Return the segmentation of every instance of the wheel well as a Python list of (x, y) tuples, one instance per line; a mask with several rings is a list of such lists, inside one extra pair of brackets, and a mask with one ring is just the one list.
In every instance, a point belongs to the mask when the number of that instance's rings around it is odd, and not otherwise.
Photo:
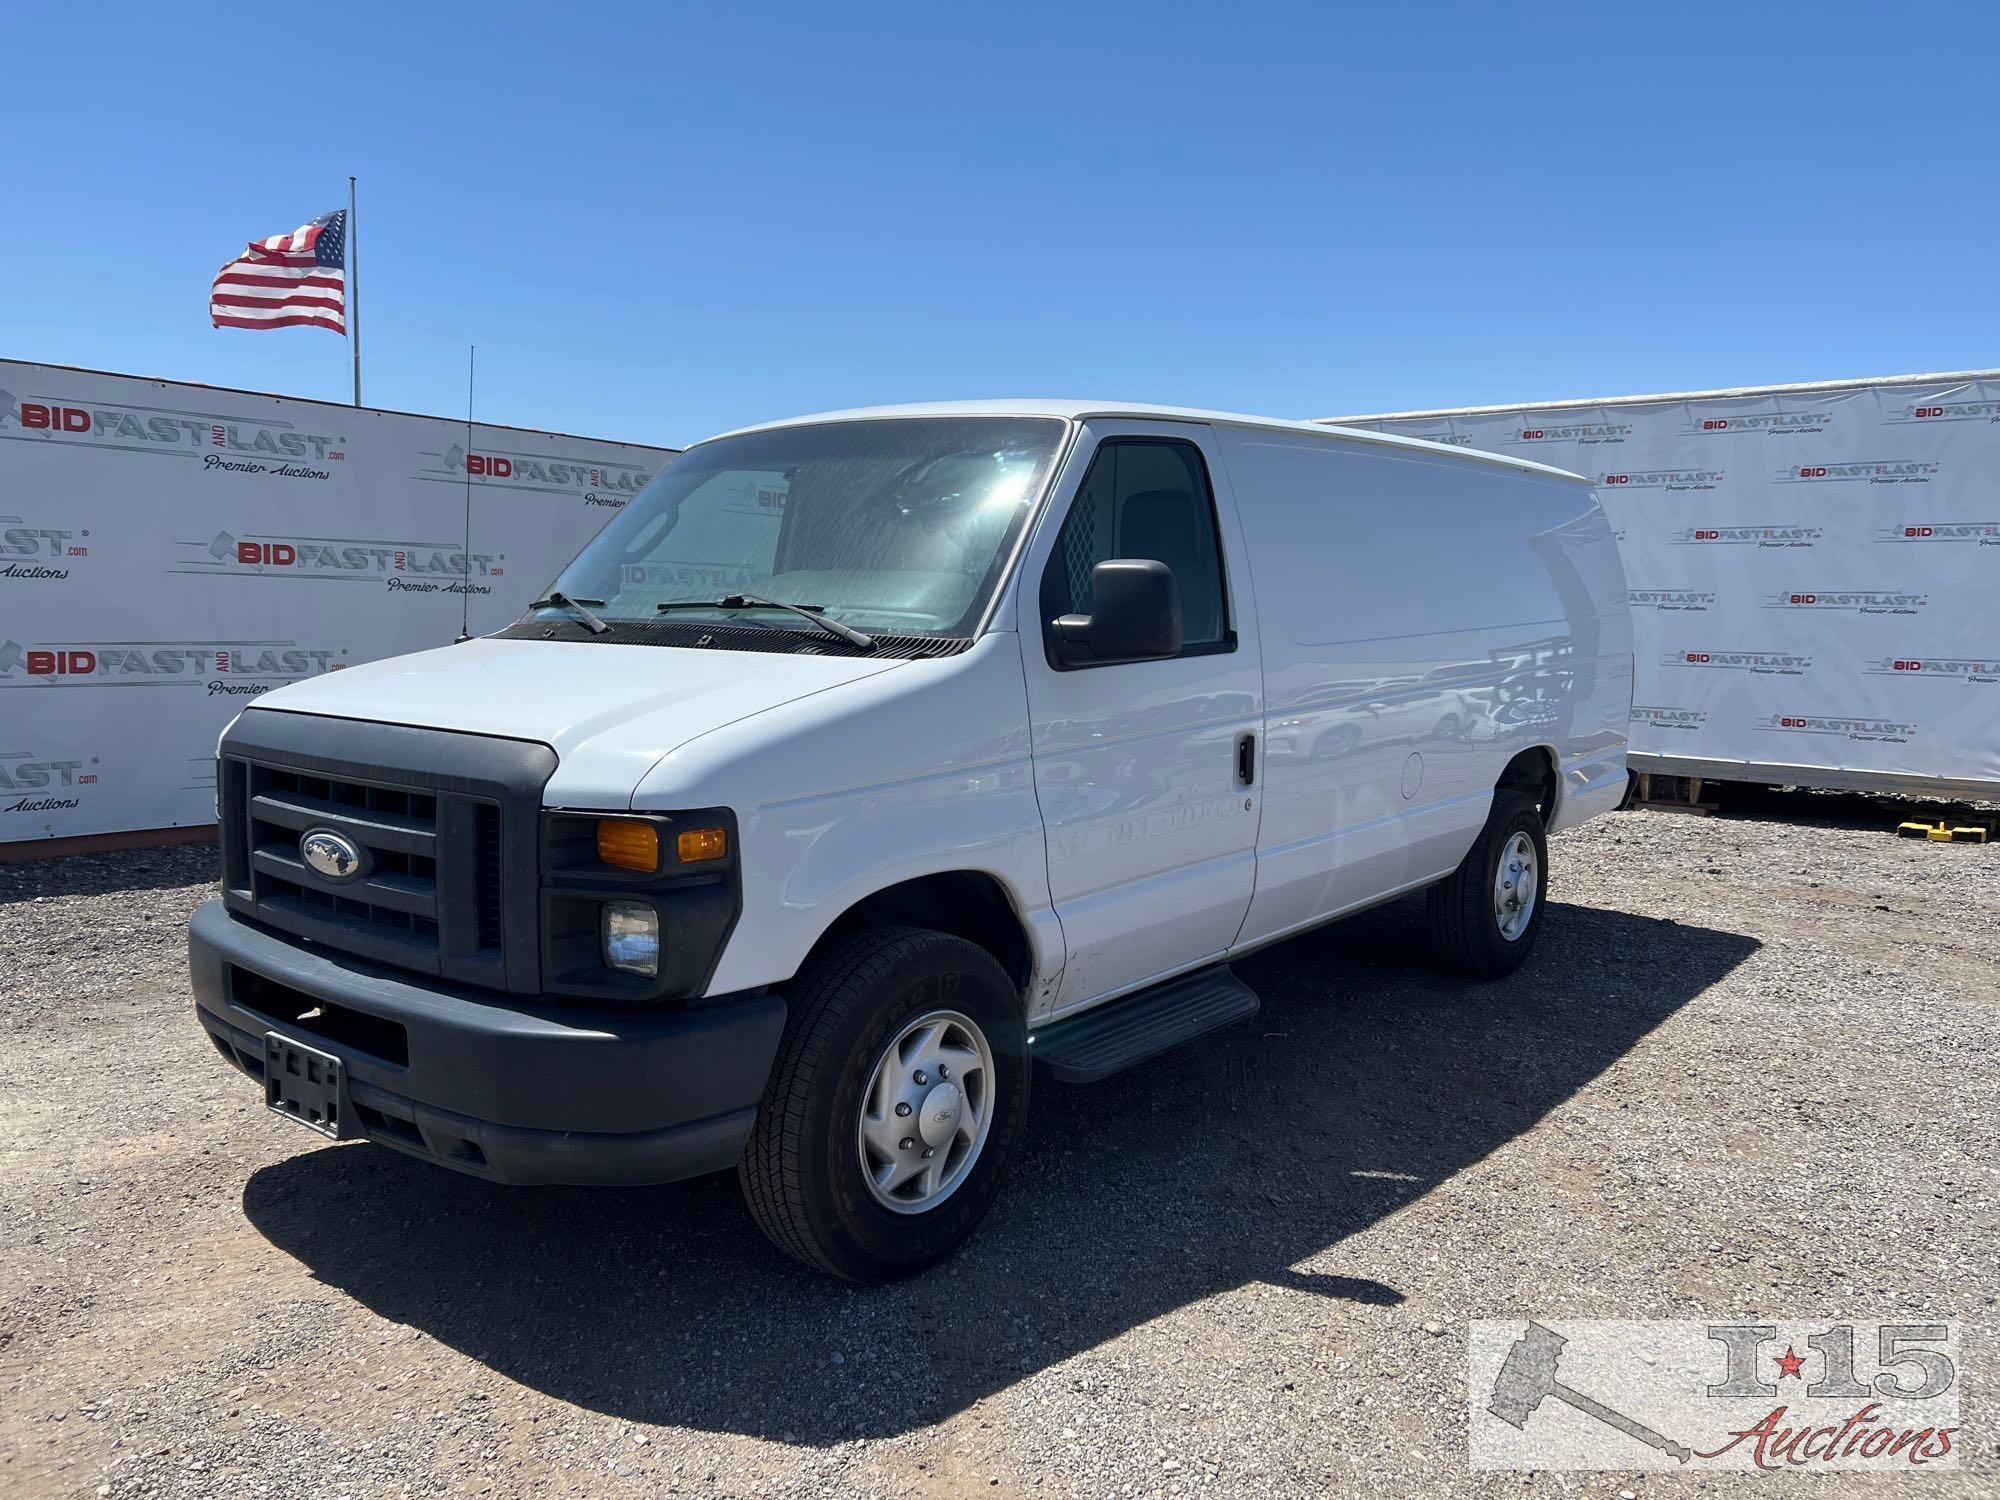
[(858, 929), (887, 926), (913, 926), (948, 933), (973, 943), (994, 956), (1018, 988), (1025, 990), (1033, 980), (1033, 952), (1026, 930), (1000, 882), (988, 873), (957, 870), (920, 877), (875, 892), (846, 911), (822, 935), (816, 947)]
[(1496, 789), (1518, 790), (1534, 802), (1545, 826), (1552, 822), (1557, 804), (1559, 784), (1554, 753), (1545, 747), (1538, 746), (1518, 753), (1503, 770), (1496, 784)]

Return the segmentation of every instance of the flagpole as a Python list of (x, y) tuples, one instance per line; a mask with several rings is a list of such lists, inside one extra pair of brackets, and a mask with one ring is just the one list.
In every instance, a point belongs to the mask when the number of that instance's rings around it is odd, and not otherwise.
[(346, 227), (347, 282), (346, 289), (353, 372), (353, 405), (361, 406), (361, 356), (358, 297), (358, 237), (356, 210), (356, 178), (350, 174), (350, 202)]

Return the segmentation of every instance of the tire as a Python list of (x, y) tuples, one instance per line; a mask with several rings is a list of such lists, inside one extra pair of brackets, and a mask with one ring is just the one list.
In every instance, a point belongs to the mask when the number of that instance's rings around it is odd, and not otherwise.
[[(945, 1258), (973, 1232), (997, 1197), (1026, 1115), (1031, 1085), (1021, 995), (991, 955), (963, 939), (919, 928), (868, 929), (837, 940), (810, 959), (788, 991), (788, 1023), (737, 1175), (747, 1204), (758, 1225), (780, 1250), (809, 1266), (856, 1282), (877, 1283), (918, 1273)], [(870, 1182), (913, 1166), (894, 1141), (871, 1145), (867, 1125), (883, 1132), (888, 1110), (871, 1108), (878, 1082), (901, 1089), (913, 1112), (896, 1119), (891, 1134), (907, 1130), (917, 1158), (936, 1163), (887, 1193)], [(975, 1059), (959, 1068), (963, 1091), (934, 1110), (952, 1070), (918, 1047), (934, 1025), (943, 1027), (944, 1056)], [(920, 1134), (958, 1106), (944, 1133), (979, 1119), (977, 1143), (952, 1136), (931, 1147)], [(900, 1061), (906, 1047), (926, 1066), (911, 1070)], [(873, 1173), (863, 1165), (870, 1149), (878, 1152)], [(915, 1091), (914, 1077), (925, 1078), (930, 1092)]]
[[(1546, 835), (1539, 812), (1527, 795), (1505, 789), (1497, 791), (1486, 823), (1474, 845), (1451, 876), (1428, 889), (1427, 902), (1432, 945), (1441, 963), (1455, 973), (1481, 980), (1498, 979), (1516, 971), (1531, 953), (1542, 923), (1548, 892)], [(1525, 847), (1533, 853), (1532, 886), (1524, 919), (1502, 907), (1499, 887), (1501, 856), (1511, 850), (1517, 854)], [(1523, 882), (1516, 876), (1515, 900)]]

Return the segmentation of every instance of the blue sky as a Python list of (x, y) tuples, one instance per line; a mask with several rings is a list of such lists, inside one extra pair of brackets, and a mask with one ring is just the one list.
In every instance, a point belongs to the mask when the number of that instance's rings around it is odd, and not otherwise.
[(344, 201), (348, 173), (359, 175), (365, 394), (371, 405), (462, 412), (466, 344), (478, 343), (482, 419), (675, 444), (758, 419), (877, 401), (1020, 394), (1108, 396), (1302, 416), (2000, 365), (1992, 59), (2000, 55), (2000, 6), (973, 5), (452, 7), (406, 2), (288, 11), (18, 4), (7, 9), (0, 223), (0, 354), (346, 400), (346, 348), (330, 333), (211, 331), (204, 306), (212, 272), (249, 238), (287, 230)]

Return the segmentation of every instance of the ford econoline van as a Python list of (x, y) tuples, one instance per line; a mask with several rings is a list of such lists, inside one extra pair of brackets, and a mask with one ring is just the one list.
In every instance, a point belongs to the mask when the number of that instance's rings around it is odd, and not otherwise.
[(494, 635), (274, 690), (237, 717), (218, 748), (223, 889), (192, 918), (191, 957), (200, 1024), (277, 1111), (333, 1139), (361, 1138), (499, 1183), (640, 1184), (735, 1168), (756, 1221), (799, 1260), (854, 1280), (890, 1279), (936, 1262), (969, 1234), (995, 1200), (1029, 1108), (1031, 1075), (1087, 1083), (1213, 1032), (1257, 1009), (1231, 960), (1351, 912), (1422, 888), (1443, 966), (1478, 979), (1509, 975), (1533, 950), (1549, 899), (1548, 833), (1614, 807), (1623, 795), (1632, 665), (1623, 576), (1611, 532), (1583, 479), (1528, 462), (1341, 428), (1181, 409), (1023, 400), (863, 410), (744, 429), (688, 449), (632, 500), (518, 621)]

